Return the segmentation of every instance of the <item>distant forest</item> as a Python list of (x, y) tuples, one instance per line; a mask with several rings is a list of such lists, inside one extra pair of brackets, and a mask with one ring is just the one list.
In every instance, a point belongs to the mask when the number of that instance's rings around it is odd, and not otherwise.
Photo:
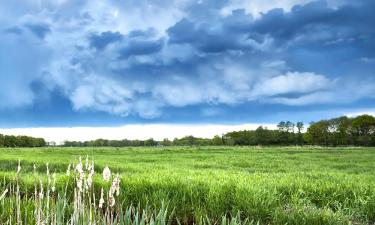
[[(165, 139), (161, 141), (157, 141), (152, 139), (144, 140), (110, 140), (100, 139), (82, 142), (72, 141), (65, 141), (62, 146), (69, 147), (101, 147), (108, 146), (115, 147), (138, 146), (193, 146), (198, 145), (203, 146), (212, 145), (216, 146), (223, 145), (236, 146), (276, 145), (280, 146), (297, 145), (343, 146), (375, 146), (375, 117), (368, 115), (363, 115), (351, 118), (345, 116), (328, 120), (323, 120), (311, 123), (305, 133), (304, 124), (301, 122), (294, 123), (289, 121), (281, 121), (278, 125), (278, 130), (271, 130), (261, 126), (254, 130), (233, 131), (222, 135), (217, 135), (211, 139), (188, 136), (178, 139), (171, 140)], [(0, 147), (42, 147), (48, 145), (44, 139), (24, 136), (0, 135)]]
[(188, 136), (178, 139), (171, 140), (165, 139), (162, 141), (156, 141), (152, 139), (144, 140), (107, 140), (101, 139), (83, 142), (76, 142), (66, 141), (63, 146), (111, 146), (115, 147), (132, 146), (167, 146), (220, 145), (237, 145), (241, 146), (270, 145), (310, 145), (333, 146), (375, 146), (375, 117), (368, 115), (362, 115), (354, 118), (342, 117), (327, 120), (323, 120), (311, 123), (306, 132), (304, 132), (304, 124), (300, 122), (295, 123), (288, 121), (279, 122), (277, 130), (270, 130), (265, 127), (260, 126), (255, 130), (251, 130), (235, 131), (224, 134), (221, 136), (217, 135), (211, 139)]
[(42, 138), (37, 138), (26, 136), (3, 135), (1, 133), (0, 135), (0, 147), (43, 147), (47, 145), (46, 141)]

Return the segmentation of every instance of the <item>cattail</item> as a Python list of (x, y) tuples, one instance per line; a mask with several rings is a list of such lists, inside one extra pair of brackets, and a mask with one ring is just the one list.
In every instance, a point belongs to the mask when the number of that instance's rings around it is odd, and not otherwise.
[(56, 187), (55, 189), (56, 179), (56, 175), (54, 172), (52, 176), (53, 180), (52, 187), (51, 188), (52, 192), (55, 192)]
[(101, 190), (101, 196), (99, 202), (99, 208), (102, 208), (104, 203), (104, 196), (103, 187)]
[(4, 199), (5, 195), (8, 193), (8, 189), (5, 189), (5, 190), (0, 197), (0, 201)]
[(86, 183), (87, 185), (87, 189), (91, 187), (92, 186), (94, 171), (94, 163), (92, 163), (92, 164), (88, 166), (88, 170), (89, 172)]
[(82, 161), (81, 157), (79, 157), (79, 162), (76, 166), (76, 168), (75, 168), (79, 175), (79, 178), (77, 180), (77, 187), (80, 192), (82, 192), (83, 188), (83, 181), (85, 176), (83, 168)]
[(49, 163), (47, 161), (46, 166), (46, 171), (48, 177), (50, 173), (49, 172)]
[(85, 171), (83, 171), (83, 166), (81, 160), (81, 156), (79, 159), (79, 162), (76, 166), (76, 171), (80, 174), (81, 174)]
[(83, 182), (81, 179), (78, 179), (77, 182), (77, 187), (80, 192), (82, 192), (82, 188)]
[(112, 192), (118, 196), (120, 191), (120, 181), (119, 174), (117, 174), (115, 178), (113, 180), (111, 188)]
[(89, 167), (89, 172), (93, 174), (94, 174), (94, 162), (92, 162), (92, 163)]
[(76, 167), (76, 170), (79, 174), (81, 180), (83, 180), (84, 176), (85, 176), (82, 163), (81, 158), (80, 156), (79, 158), (79, 162)]
[(107, 167), (109, 166), (106, 166), (103, 171), (103, 177), (104, 181), (108, 182), (109, 181), (111, 176), (111, 172), (109, 168)]
[(70, 176), (71, 163), (70, 165), (69, 163), (66, 173), (67, 176)]
[(120, 179), (118, 173), (114, 179), (113, 178), (112, 184), (109, 191), (109, 197), (108, 202), (110, 207), (113, 207), (115, 204), (115, 200), (114, 195), (115, 193), (117, 197), (118, 196), (120, 191)]
[(39, 195), (39, 199), (43, 199), (44, 195), (43, 190), (43, 185), (41, 181), (40, 184), (40, 189), (41, 189), (38, 195)]
[(112, 188), (111, 188), (109, 192), (109, 201), (108, 199), (109, 202), (108, 203), (110, 207), (113, 207), (115, 204), (115, 199), (113, 195), (114, 194)]
[(82, 192), (83, 186), (83, 179), (84, 177), (80, 174), (77, 180), (77, 187), (80, 192)]
[[(79, 157), (79, 162), (76, 166), (76, 171), (77, 171), (79, 175), (79, 179), (81, 180), (80, 182), (82, 183), (82, 179), (83, 181), (85, 175), (84, 172), (82, 162), (81, 157)], [(83, 186), (81, 185), (80, 185), (81, 187)]]
[(20, 160), (18, 160), (17, 174), (21, 171)]

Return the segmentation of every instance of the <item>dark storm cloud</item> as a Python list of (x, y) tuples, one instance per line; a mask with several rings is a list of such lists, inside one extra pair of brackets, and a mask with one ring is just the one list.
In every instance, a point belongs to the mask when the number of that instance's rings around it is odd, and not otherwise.
[(30, 30), (33, 34), (42, 39), (44, 39), (47, 34), (51, 32), (49, 25), (40, 23), (29, 23), (25, 25), (26, 28)]
[(155, 35), (154, 30), (135, 30), (126, 35), (122, 34), (119, 32), (114, 32), (108, 31), (97, 34), (91, 35), (89, 39), (90, 43), (90, 46), (99, 50), (103, 50), (105, 48), (110, 44), (117, 43), (114, 51), (118, 51), (119, 58), (126, 58), (133, 55), (146, 55), (155, 53), (159, 51), (163, 48), (164, 38), (154, 39)]
[(248, 50), (254, 48), (254, 43), (261, 43), (267, 37), (272, 38), (277, 47), (287, 47), (310, 48), (314, 47), (323, 48), (327, 48), (337, 45), (349, 45), (353, 47), (363, 48), (363, 51), (369, 51), (368, 47), (374, 47), (375, 29), (373, 25), (375, 18), (373, 11), (375, 8), (375, 3), (368, 1), (351, 5), (343, 5), (338, 8), (331, 8), (324, 0), (301, 5), (294, 6), (289, 13), (282, 9), (273, 9), (268, 12), (263, 14), (260, 19), (253, 20), (250, 14), (246, 14), (244, 10), (236, 10), (226, 17), (220, 17), (213, 23), (207, 23), (203, 20), (199, 20), (195, 21), (189, 18), (184, 18), (168, 29), (168, 33), (171, 43), (185, 44), (189, 44), (204, 52), (218, 52), (228, 50)]
[(21, 35), (23, 31), (18, 27), (14, 26), (16, 27), (11, 27), (4, 29), (4, 32), (10, 34)]
[(164, 39), (159, 39), (157, 40), (151, 40), (153, 41), (145, 40), (129, 40), (126, 44), (127, 46), (122, 48), (119, 50), (120, 58), (126, 58), (133, 55), (146, 55), (153, 54), (160, 51), (163, 47)]
[(121, 33), (117, 32), (106, 31), (99, 34), (95, 34), (90, 37), (90, 46), (100, 50), (104, 49), (108, 44), (115, 42), (120, 41), (123, 39), (123, 35)]
[(245, 51), (253, 48), (257, 41), (250, 37), (250, 28), (252, 19), (250, 15), (246, 14), (244, 10), (234, 10), (232, 14), (224, 18), (219, 18), (219, 20), (214, 23), (208, 23), (199, 21), (197, 22), (193, 22), (185, 18), (181, 20), (172, 27), (168, 29), (168, 34), (170, 38), (170, 43), (183, 44), (189, 44), (203, 52), (214, 53), (230, 50), (241, 50)]
[(344, 5), (338, 8), (332, 8), (328, 7), (327, 3), (321, 1), (307, 4), (303, 6), (294, 6), (291, 11), (287, 13), (280, 9), (275, 9), (263, 15), (261, 19), (255, 22), (252, 27), (252, 31), (264, 35), (268, 35), (273, 38), (279, 46), (287, 46), (289, 51), (294, 48), (298, 50), (305, 49), (311, 50), (309, 54), (315, 51), (321, 53), (322, 57), (324, 52), (327, 57), (335, 55), (335, 52), (349, 59), (354, 59), (365, 55), (370, 57), (374, 56), (375, 48), (375, 26), (372, 25), (375, 20), (375, 15), (373, 12), (375, 5), (373, 1), (363, 1), (354, 5)]

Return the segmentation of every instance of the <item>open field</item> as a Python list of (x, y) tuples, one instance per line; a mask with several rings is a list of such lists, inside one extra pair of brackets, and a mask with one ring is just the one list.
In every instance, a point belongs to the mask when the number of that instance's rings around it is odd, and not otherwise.
[[(178, 221), (183, 224), (197, 223), (204, 218), (214, 223), (220, 220), (225, 214), (228, 218), (236, 216), (254, 223), (267, 224), (373, 224), (375, 220), (375, 148), (292, 148), (224, 147), (155, 147), (151, 148), (60, 148), (20, 149), (0, 149), (0, 173), (1, 185), (0, 194), (10, 183), (15, 182), (18, 160), (21, 160), (21, 172), (19, 176), (20, 192), (34, 192), (34, 179), (33, 165), (36, 165), (38, 179), (45, 179), (46, 164), (48, 161), (50, 173), (56, 172), (56, 190), (64, 190), (67, 179), (65, 174), (69, 163), (77, 163), (80, 155), (84, 160), (87, 155), (95, 161), (94, 185), (99, 193), (101, 186), (105, 185), (101, 179), (101, 173), (106, 165), (115, 173), (119, 173), (121, 178), (121, 205), (128, 206), (132, 205), (142, 208), (160, 209), (163, 201), (171, 211), (171, 222)], [(5, 220), (9, 205), (0, 203), (0, 223)]]

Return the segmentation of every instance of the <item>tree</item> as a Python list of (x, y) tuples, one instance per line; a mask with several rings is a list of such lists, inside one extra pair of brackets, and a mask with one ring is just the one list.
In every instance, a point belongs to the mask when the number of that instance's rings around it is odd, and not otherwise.
[(330, 132), (332, 133), (330, 142), (335, 146), (343, 146), (353, 144), (352, 131), (352, 119), (349, 118), (345, 116), (341, 117), (340, 117), (329, 120), (330, 125), (329, 128)]
[(282, 121), (278, 123), (280, 124), (277, 125), (279, 131), (282, 132), (286, 131), (286, 122)]
[(303, 122), (298, 122), (296, 123), (297, 131), (297, 136), (296, 143), (299, 145), (303, 145), (303, 136), (302, 131), (303, 133), (304, 126)]
[(279, 135), (279, 143), (285, 145), (289, 144), (289, 126), (291, 125), (287, 123), (290, 121), (286, 122), (282, 121), (276, 126), (278, 127)]
[(357, 116), (353, 121), (352, 124), (354, 131), (355, 136), (355, 140), (358, 145), (363, 145), (367, 146), (374, 141), (375, 127), (375, 119), (373, 116), (367, 115)]
[[(230, 132), (224, 135), (225, 143), (228, 144), (230, 143), (232, 145), (253, 145), (257, 144), (255, 142), (254, 131), (242, 130), (244, 131), (236, 131)], [(232, 141), (229, 141), (230, 140)]]
[(47, 144), (47, 142), (42, 138), (37, 138), (38, 145), (34, 147), (45, 147)]
[(271, 136), (267, 128), (264, 128), (261, 126), (257, 128), (254, 133), (255, 139), (255, 143), (258, 145), (266, 145), (270, 144), (271, 138)]
[(222, 145), (223, 143), (222, 137), (218, 136), (220, 135), (215, 135), (213, 139), (212, 140), (212, 144), (218, 146), (218, 145)]
[(168, 138), (164, 138), (162, 142), (160, 143), (164, 146), (168, 146), (172, 145), (172, 143)]
[(98, 139), (94, 140), (91, 144), (92, 146), (99, 147), (108, 146), (108, 140), (101, 139)]
[(310, 127), (307, 130), (306, 136), (307, 140), (310, 144), (317, 145), (329, 145), (329, 134), (330, 136), (329, 129), (329, 122), (325, 120), (323, 120), (315, 123), (311, 123)]
[(4, 147), (4, 135), (0, 134), (0, 147)]
[(286, 144), (290, 145), (291, 144), (295, 144), (295, 124), (293, 122), (289, 121), (287, 121), (285, 125), (286, 127), (287, 137)]
[(11, 135), (5, 135), (4, 140), (4, 146), (7, 147), (15, 147), (19, 146), (18, 143), (17, 138), (15, 136)]
[(144, 140), (144, 145), (147, 146), (156, 146), (157, 144), (156, 140), (155, 142), (153, 138), (151, 138), (147, 139), (145, 142)]

